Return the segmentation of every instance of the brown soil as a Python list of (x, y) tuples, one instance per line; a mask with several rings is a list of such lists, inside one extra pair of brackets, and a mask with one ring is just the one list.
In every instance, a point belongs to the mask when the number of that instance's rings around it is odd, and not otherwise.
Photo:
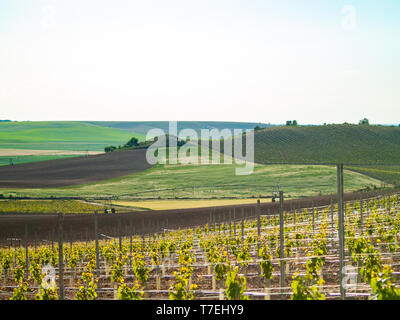
[(37, 188), (58, 187), (88, 183), (114, 178), (142, 171), (152, 166), (146, 160), (146, 149), (138, 149), (88, 156), (54, 160), (0, 167), (0, 187), (17, 188)]

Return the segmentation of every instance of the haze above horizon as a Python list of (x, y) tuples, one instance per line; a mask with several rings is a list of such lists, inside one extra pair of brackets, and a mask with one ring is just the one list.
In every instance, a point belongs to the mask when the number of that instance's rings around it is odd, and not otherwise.
[(103, 0), (71, 1), (50, 0), (26, 1), (0, 0), (0, 119), (42, 121), (51, 120), (100, 121), (165, 121), (178, 119), (182, 121), (224, 121), (282, 124), (287, 120), (297, 120), (299, 124), (354, 123), (365, 117), (373, 124), (391, 124), (400, 117), (400, 61), (400, 3), (394, 0), (315, 1), (208, 0), (196, 1), (172, 0), (138, 1), (118, 0), (111, 2)]

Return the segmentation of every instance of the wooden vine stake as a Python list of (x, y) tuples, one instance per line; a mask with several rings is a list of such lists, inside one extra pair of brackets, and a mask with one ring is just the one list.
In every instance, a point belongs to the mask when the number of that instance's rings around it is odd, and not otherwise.
[(296, 209), (294, 209), (293, 214), (293, 221), (294, 229), (296, 232)]
[(236, 237), (236, 208), (234, 208), (233, 211), (233, 222), (234, 234), (235, 239)]
[(264, 298), (265, 300), (269, 300), (271, 299), (270, 294), (271, 288), (270, 290), (271, 286), (271, 279), (264, 279), (264, 286), (265, 294)]
[(232, 238), (232, 217), (231, 210), (229, 210), (229, 238)]
[(156, 266), (156, 290), (160, 290), (161, 286), (161, 281), (160, 270), (160, 266)]
[(215, 291), (216, 291), (216, 277), (214, 272), (212, 269), (211, 273), (212, 279), (212, 290)]
[(118, 300), (118, 285), (117, 283), (113, 283), (113, 298), (114, 300)]
[(244, 208), (242, 208), (241, 213), (242, 213), (241, 226), (241, 231), (242, 243), (244, 240)]
[(224, 279), (221, 279), (219, 282), (219, 300), (224, 300)]
[(315, 228), (315, 212), (314, 201), (312, 204), (312, 228), (314, 234)]

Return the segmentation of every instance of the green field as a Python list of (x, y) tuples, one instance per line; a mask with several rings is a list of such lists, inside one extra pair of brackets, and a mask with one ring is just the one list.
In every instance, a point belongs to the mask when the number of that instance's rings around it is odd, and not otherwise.
[[(244, 130), (249, 129), (254, 129), (257, 125), (263, 128), (273, 126), (269, 124), (242, 122), (228, 122), (206, 121), (180, 121), (177, 123), (178, 131), (188, 128), (196, 131), (200, 138), (201, 129), (216, 129), (220, 130), (225, 129), (229, 129), (233, 131), (233, 129), (240, 129)], [(90, 121), (86, 123), (122, 130), (125, 130), (131, 132), (140, 133), (145, 135), (150, 129), (157, 128), (162, 129), (167, 135), (169, 132), (169, 122), (165, 121), (141, 121), (137, 122), (129, 121)]]
[(19, 164), (34, 162), (44, 161), (51, 160), (67, 158), (74, 157), (80, 155), (37, 155), (39, 156), (34, 155), (30, 155), (28, 156), (6, 156), (0, 157), (0, 166), (9, 165), (10, 165), (10, 158), (11, 160), (14, 165)]
[(104, 147), (110, 145), (118, 145), (126, 143), (132, 136), (136, 136), (140, 141), (146, 137), (142, 134), (136, 134), (121, 130), (96, 125), (83, 122), (57, 122), (4, 122), (0, 123), (0, 148), (19, 149), (55, 150), (96, 151), (104, 151)]
[(381, 180), (389, 184), (398, 185), (400, 185), (400, 165), (387, 166), (383, 165), (384, 166), (369, 166), (359, 167), (355, 166), (347, 167), (350, 169), (361, 173), (369, 176), (373, 178)]
[[(235, 165), (204, 165), (200, 166), (190, 165), (158, 165), (152, 168), (142, 172), (106, 181), (84, 185), (50, 189), (0, 189), (0, 193), (4, 195), (45, 197), (56, 196), (100, 197), (105, 196), (117, 196), (123, 199), (151, 198), (155, 199), (188, 198), (198, 198), (205, 199), (230, 197), (235, 198), (247, 198), (271, 195), (275, 191), (278, 184), (288, 197), (297, 197), (331, 193), (336, 193), (336, 168), (327, 166), (256, 165), (253, 174), (246, 176), (235, 176)], [(380, 186), (382, 182), (357, 173), (345, 171), (345, 191), (358, 190), (372, 185)]]

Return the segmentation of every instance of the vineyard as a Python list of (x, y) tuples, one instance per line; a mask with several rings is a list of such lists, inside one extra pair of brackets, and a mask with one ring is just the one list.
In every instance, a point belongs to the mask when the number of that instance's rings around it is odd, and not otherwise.
[(254, 136), (255, 140), (255, 161), (259, 163), (337, 163), (342, 162), (348, 164), (373, 165), (398, 164), (400, 157), (398, 150), (400, 133), (400, 128), (396, 127), (376, 126), (362, 126), (346, 124), (340, 125), (315, 126), (297, 126), (269, 128), (257, 131)]
[(0, 213), (5, 213), (30, 214), (34, 213), (49, 214), (61, 213), (70, 214), (85, 214), (92, 213), (96, 210), (100, 210), (104, 209), (104, 205), (93, 204), (75, 200), (0, 200)]
[[(95, 241), (70, 242), (60, 246), (52, 241), (30, 244), (20, 243), (0, 249), (0, 267), (1, 276), (0, 299), (76, 299), (80, 300), (103, 299), (270, 299), (307, 299), (341, 299), (341, 289), (346, 299), (400, 299), (400, 293), (398, 276), (400, 272), (399, 241), (400, 219), (398, 194), (387, 197), (380, 197), (345, 203), (344, 233), (345, 237), (345, 256), (340, 262), (338, 231), (339, 224), (337, 204), (321, 207), (283, 212), (279, 215), (265, 215), (262, 211), (252, 219), (243, 219), (239, 213), (231, 214), (227, 223), (218, 223), (211, 217), (210, 223), (202, 227), (178, 230), (165, 229), (158, 234), (112, 238), (103, 235)], [(344, 266), (341, 282), (339, 268), (341, 262)]]

